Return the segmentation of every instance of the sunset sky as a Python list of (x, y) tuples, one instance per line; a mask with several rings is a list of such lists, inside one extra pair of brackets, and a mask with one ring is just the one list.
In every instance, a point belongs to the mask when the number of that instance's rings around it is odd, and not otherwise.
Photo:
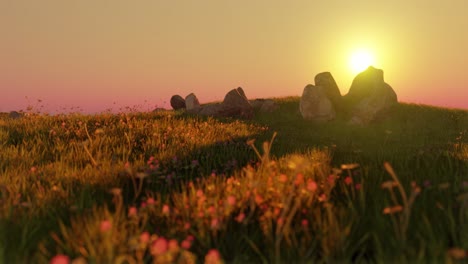
[(24, 109), (30, 105), (52, 113), (62, 112), (78, 106), (86, 113), (99, 112), (109, 108), (138, 105), (143, 110), (151, 110), (157, 107), (169, 107), (169, 98), (174, 94), (187, 95), (193, 91), (202, 103), (221, 100), (229, 90), (242, 86), (249, 98), (300, 96), (304, 87), (312, 82), (317, 73), (330, 71), (337, 82), (342, 94), (346, 94), (355, 75), (350, 66), (350, 60), (354, 52), (361, 50), (374, 54), (374, 67), (384, 69), (385, 81), (393, 87), (401, 101), (468, 109), (468, 0), (386, 1), (236, 0), (141, 0), (137, 1), (125, 0), (0, 0), (0, 112)]

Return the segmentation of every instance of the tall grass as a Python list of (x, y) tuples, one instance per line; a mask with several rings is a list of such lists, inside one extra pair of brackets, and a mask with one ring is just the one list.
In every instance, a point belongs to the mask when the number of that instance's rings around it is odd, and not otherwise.
[(78, 263), (213, 263), (352, 262), (440, 262), (467, 261), (468, 240), (468, 112), (401, 103), (386, 120), (363, 127), (348, 125), (344, 116), (329, 123), (316, 124), (302, 120), (298, 111), (298, 98), (276, 98), (280, 107), (275, 113), (258, 113), (253, 121), (196, 117), (173, 111), (149, 113), (132, 113), (88, 115), (74, 114), (51, 116), (36, 114), (13, 120), (6, 117), (0, 118), (0, 257), (6, 262), (45, 262), (74, 261)]

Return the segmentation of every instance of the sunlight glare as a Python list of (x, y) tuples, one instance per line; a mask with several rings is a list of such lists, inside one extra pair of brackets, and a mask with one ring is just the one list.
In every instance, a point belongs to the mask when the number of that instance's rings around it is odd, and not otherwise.
[(358, 73), (363, 71), (373, 64), (374, 63), (374, 59), (371, 53), (367, 51), (363, 50), (360, 50), (353, 53), (350, 58), (350, 66), (353, 73)]

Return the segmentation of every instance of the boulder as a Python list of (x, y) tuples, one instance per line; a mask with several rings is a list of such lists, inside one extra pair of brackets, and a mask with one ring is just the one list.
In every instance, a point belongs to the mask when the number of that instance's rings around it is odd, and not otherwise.
[(186, 108), (187, 112), (193, 113), (197, 113), (200, 111), (201, 107), (198, 99), (194, 93), (190, 93), (190, 94), (186, 96), (185, 101)]
[(277, 110), (279, 107), (274, 100), (268, 99), (270, 100), (265, 100), (259, 111), (263, 113), (271, 113)]
[(188, 111), (189, 104), (186, 97), (187, 110), (189, 113), (217, 117), (223, 117), (246, 118), (253, 118), (253, 108), (246, 96), (242, 88), (239, 87), (228, 92), (225, 97), (222, 103), (210, 104), (204, 105), (198, 108), (194, 111)]
[(9, 111), (8, 117), (12, 119), (18, 119), (22, 117), (23, 115), (20, 113), (16, 111), (11, 111), (10, 113)]
[(253, 118), (253, 108), (246, 96), (242, 88), (238, 87), (239, 88), (231, 90), (227, 93), (222, 103), (221, 102), (222, 107), (219, 113), (222, 116), (230, 117)]
[(274, 100), (270, 99), (255, 99), (249, 101), (253, 108), (255, 112), (256, 111), (264, 113), (270, 113), (278, 109), (279, 108), (277, 104)]
[(304, 119), (319, 122), (333, 120), (336, 116), (336, 112), (334, 108), (333, 104), (326, 94), (325, 89), (321, 86), (316, 86), (309, 84), (304, 88), (303, 93), (300, 100), (300, 112)]
[(337, 110), (342, 110), (342, 97), (339, 89), (335, 80), (330, 72), (323, 72), (318, 74), (317, 74), (314, 79), (316, 87), (317, 86), (318, 86), (322, 87), (325, 93), (328, 98), (332, 103), (336, 111)]
[(398, 103), (396, 94), (390, 85), (384, 82), (383, 70), (370, 67), (368, 69), (358, 74), (354, 79), (347, 95), (344, 96), (344, 102), (349, 112), (352, 116), (349, 123), (356, 124), (367, 124), (378, 119), (385, 118), (392, 107)]
[(170, 100), (171, 107), (175, 110), (184, 109), (186, 108), (186, 103), (184, 98), (183, 98), (179, 95), (173, 95)]

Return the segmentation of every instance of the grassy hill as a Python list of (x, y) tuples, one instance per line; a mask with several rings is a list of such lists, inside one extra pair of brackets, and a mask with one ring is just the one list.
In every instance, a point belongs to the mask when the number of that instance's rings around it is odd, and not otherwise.
[(0, 117), (0, 258), (7, 262), (44, 262), (73, 259), (79, 263), (188, 263), (208, 261), (234, 263), (352, 262), (436, 262), (467, 261), (468, 239), (468, 111), (400, 103), (386, 120), (366, 126), (348, 125), (344, 116), (328, 123), (313, 123), (303, 120), (299, 112), (299, 97), (275, 98), (280, 107), (273, 113), (257, 113), (254, 120), (217, 119), (193, 116), (174, 111), (89, 115), (72, 114), (52, 116), (33, 115), (13, 120), (5, 116)]

